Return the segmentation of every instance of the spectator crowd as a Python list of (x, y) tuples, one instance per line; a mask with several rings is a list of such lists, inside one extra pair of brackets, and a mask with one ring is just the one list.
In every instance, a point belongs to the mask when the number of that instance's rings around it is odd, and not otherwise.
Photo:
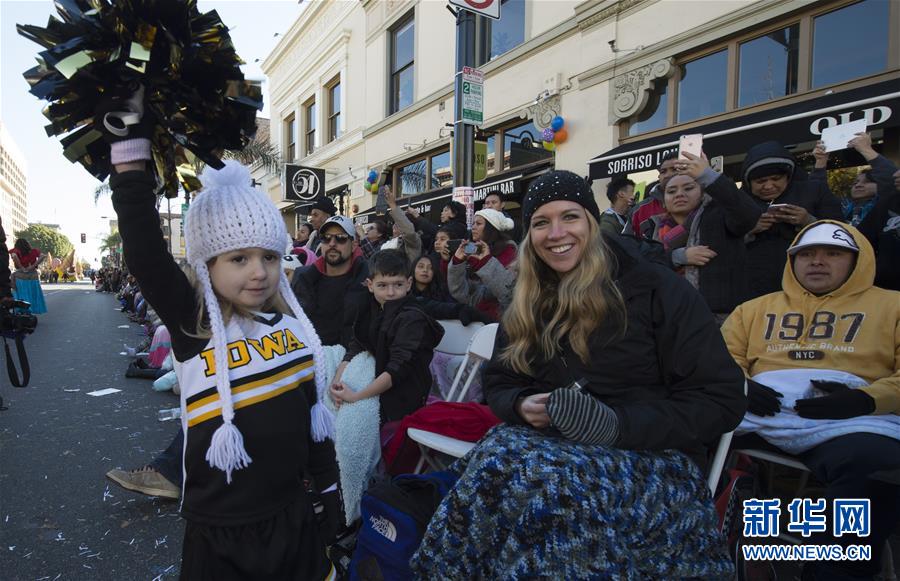
[[(447, 201), (436, 225), (385, 189), (388, 213), (363, 227), (340, 213), (328, 198), (317, 199), (289, 247), (281, 218), (269, 201), (244, 184), (245, 168), (235, 164), (206, 172), (185, 224), (188, 264), (177, 266), (164, 250), (141, 150), (111, 144), (117, 173), (111, 181), (128, 271), (105, 267), (95, 274), (96, 290), (115, 293), (125, 313), (145, 329), (144, 342), (126, 351), (132, 359), (126, 374), (181, 393), (183, 421), (167, 450), (139, 470), (111, 470), (106, 476), (129, 490), (182, 500), (186, 526), (182, 578), (333, 578), (334, 543), (360, 527), (358, 506), (346, 501), (353, 477), (367, 482), (401, 470), (379, 456), (405, 436), (405, 421), (436, 404), (461, 362), (436, 352), (450, 320), (466, 325), (499, 323), (492, 359), (484, 364), (474, 405), (497, 416), (474, 449), (450, 468), (457, 480), (431, 518), (409, 567), (418, 578), (725, 578), (737, 566), (720, 531), (704, 478), (720, 436), (735, 430), (735, 448), (760, 448), (799, 459), (823, 486), (825, 499), (866, 498), (872, 503), (871, 560), (808, 562), (803, 579), (872, 579), (879, 572), (887, 541), (900, 519), (900, 246), (900, 171), (862, 133), (847, 144), (867, 162), (847, 192), (832, 192), (828, 179), (829, 155), (819, 143), (808, 171), (780, 142), (764, 142), (748, 149), (737, 181), (711, 168), (706, 155), (667, 155), (638, 204), (633, 180), (615, 177), (605, 188), (610, 207), (601, 213), (588, 182), (571, 172), (554, 171), (534, 179), (523, 198), (521, 223), (506, 213), (501, 195), (490, 194), (467, 225), (465, 205)], [(344, 459), (372, 445), (374, 460), (363, 476), (343, 474)], [(844, 546), (858, 541), (829, 531), (803, 541)], [(377, 418), (347, 426), (368, 400)], [(236, 191), (253, 207), (252, 220), (241, 217)]]

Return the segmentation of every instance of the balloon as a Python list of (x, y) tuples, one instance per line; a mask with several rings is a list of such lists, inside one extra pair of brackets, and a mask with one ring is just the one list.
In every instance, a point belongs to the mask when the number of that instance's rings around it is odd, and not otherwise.
[(544, 141), (543, 146), (546, 150), (550, 151), (554, 151), (556, 147), (556, 144), (552, 142)]
[(553, 129), (549, 128), (545, 128), (542, 132), (542, 140), (545, 142), (552, 142), (554, 138), (554, 133)]
[(559, 144), (565, 142), (568, 136), (567, 129), (561, 128), (555, 132), (554, 139), (554, 143)]
[(563, 128), (565, 121), (561, 116), (555, 116), (552, 120), (550, 126), (554, 132), (558, 132)]
[(377, 193), (378, 191), (378, 186), (377, 182), (370, 184), (370, 191), (373, 193)]
[(374, 182), (377, 180), (378, 174), (375, 170), (371, 170), (368, 175), (367, 181), (370, 183)]

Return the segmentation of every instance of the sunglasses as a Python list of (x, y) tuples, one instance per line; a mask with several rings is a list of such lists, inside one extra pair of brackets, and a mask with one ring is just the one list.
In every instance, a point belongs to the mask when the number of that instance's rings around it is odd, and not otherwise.
[(335, 241), (339, 244), (343, 244), (348, 242), (351, 238), (350, 236), (343, 234), (335, 234), (333, 235), (323, 235), (321, 239), (325, 244), (329, 244), (333, 241)]

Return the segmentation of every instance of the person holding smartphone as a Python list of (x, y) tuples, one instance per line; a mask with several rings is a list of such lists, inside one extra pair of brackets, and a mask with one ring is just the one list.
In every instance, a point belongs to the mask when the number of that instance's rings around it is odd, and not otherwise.
[(780, 142), (768, 141), (751, 147), (744, 160), (741, 172), (743, 189), (763, 212), (756, 225), (745, 239), (747, 250), (747, 271), (750, 283), (750, 298), (756, 297), (780, 290), (787, 250), (799, 230), (818, 219), (844, 220), (840, 202), (831, 192), (826, 182), (808, 179), (805, 171), (798, 167), (794, 158)]
[(484, 209), (476, 212), (472, 230), (472, 239), (463, 241), (456, 250), (448, 268), (448, 283), (452, 297), (460, 303), (471, 305), (496, 320), (510, 300), (515, 280), (515, 274), (510, 268), (517, 255), (517, 246), (508, 238), (514, 227), (512, 219), (495, 210)]

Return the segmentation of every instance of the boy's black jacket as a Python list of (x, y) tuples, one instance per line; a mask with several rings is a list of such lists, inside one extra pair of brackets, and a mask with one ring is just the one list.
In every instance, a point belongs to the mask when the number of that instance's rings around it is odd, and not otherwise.
[(401, 299), (385, 302), (383, 309), (373, 297), (359, 312), (354, 327), (354, 335), (344, 359), (348, 361), (360, 352), (367, 351), (374, 355), (376, 376), (388, 371), (392, 379), (392, 387), (380, 396), (381, 423), (399, 420), (423, 405), (432, 385), (432, 378), (429, 368), (435, 348), (440, 342), (444, 333), (443, 327), (421, 309), (413, 296), (409, 295)]

